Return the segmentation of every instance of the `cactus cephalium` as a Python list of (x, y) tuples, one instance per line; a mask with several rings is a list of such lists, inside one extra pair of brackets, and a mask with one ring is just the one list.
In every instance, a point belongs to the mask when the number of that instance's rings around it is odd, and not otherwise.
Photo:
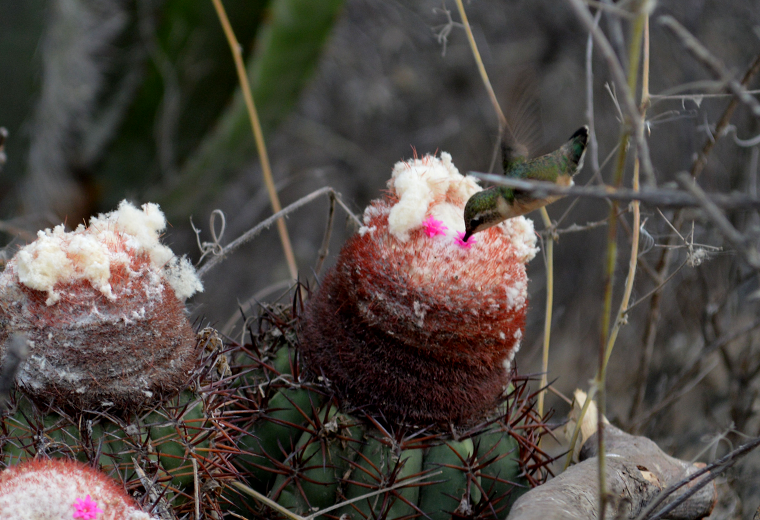
[(19, 251), (0, 276), (0, 365), (13, 344), (26, 341), (30, 356), (22, 362), (16, 377), (17, 388), (0, 417), (0, 467), (12, 466), (29, 459), (50, 457), (76, 459), (101, 469), (121, 483), (123, 489), (142, 494), (141, 505), (173, 517), (193, 510), (196, 483), (203, 494), (197, 497), (204, 512), (222, 513), (217, 494), (220, 481), (235, 474), (226, 460), (235, 449), (224, 445), (230, 437), (222, 412), (231, 385), (220, 338), (209, 328), (196, 335), (187, 319), (182, 301), (201, 286), (190, 263), (177, 257), (158, 241), (166, 220), (156, 205), (147, 204), (140, 210), (124, 202), (117, 211), (91, 219), (90, 224), (67, 234), (62, 227), (38, 233), (38, 239)]
[(177, 258), (170, 249), (159, 241), (160, 232), (166, 227), (166, 219), (156, 204), (146, 204), (139, 210), (124, 200), (116, 211), (91, 218), (88, 226), (80, 225), (73, 232), (66, 232), (63, 225), (39, 232), (37, 239), (17, 252), (0, 275), (0, 365), (4, 357), (8, 338), (12, 334), (24, 334), (30, 351), (16, 378), (26, 393), (39, 400), (85, 408), (110, 403), (119, 408), (129, 408), (151, 400), (154, 393), (173, 389), (185, 382), (196, 361), (195, 339), (181, 302), (203, 286), (186, 258)]

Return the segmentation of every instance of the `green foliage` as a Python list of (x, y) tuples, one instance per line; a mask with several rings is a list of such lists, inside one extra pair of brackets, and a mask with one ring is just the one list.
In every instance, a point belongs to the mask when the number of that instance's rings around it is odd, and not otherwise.
[[(211, 1), (168, 0), (151, 4), (139, 3), (134, 11), (124, 12), (130, 18), (116, 42), (110, 42), (109, 61), (120, 65), (105, 71), (95, 105), (86, 108), (96, 114), (99, 126), (89, 131), (85, 154), (74, 175), (87, 186), (88, 196), (100, 207), (112, 207), (128, 193), (138, 190), (161, 204), (169, 218), (185, 217), (195, 209), (200, 198), (215, 192), (245, 164), (257, 156), (230, 49)], [(342, 0), (314, 2), (302, 0), (225, 0), (224, 5), (236, 36), (242, 47), (256, 103), (265, 133), (276, 127), (295, 105), (302, 90), (312, 75), (323, 47), (342, 5)]]
[[(308, 0), (273, 0), (269, 14), (259, 32), (252, 57), (248, 60), (247, 68), (260, 121), (265, 135), (284, 119), (296, 103), (300, 93), (312, 75), (322, 48), (339, 13), (343, 0), (327, 0), (316, 2)], [(218, 190), (222, 183), (256, 153), (249, 119), (240, 90), (236, 89), (234, 97), (226, 110), (218, 117), (216, 125), (204, 138), (193, 155), (188, 158), (170, 194), (159, 199), (168, 215), (187, 215), (195, 208), (198, 200)], [(238, 34), (238, 41), (246, 41)]]

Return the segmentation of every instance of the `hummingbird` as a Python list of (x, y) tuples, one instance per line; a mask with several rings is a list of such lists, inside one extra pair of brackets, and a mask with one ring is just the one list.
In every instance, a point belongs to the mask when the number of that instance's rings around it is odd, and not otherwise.
[[(545, 155), (531, 159), (527, 159), (527, 153), (517, 145), (502, 143), (503, 166), (504, 176), (522, 180), (535, 180), (552, 182), (560, 186), (569, 186), (573, 184), (572, 178), (582, 169), (588, 138), (588, 127), (584, 126), (579, 129), (558, 149)], [(474, 194), (467, 202), (464, 210), (465, 232), (461, 241), (466, 242), (473, 234), (496, 225), (507, 219), (526, 214), (559, 199), (561, 195), (542, 197), (535, 197), (530, 193), (504, 186), (494, 186)]]

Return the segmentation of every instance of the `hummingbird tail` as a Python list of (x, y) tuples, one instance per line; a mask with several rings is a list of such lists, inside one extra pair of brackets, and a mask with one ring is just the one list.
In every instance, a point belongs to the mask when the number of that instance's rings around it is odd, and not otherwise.
[(577, 165), (573, 174), (573, 175), (582, 169), (583, 163), (588, 141), (589, 131), (588, 126), (583, 126), (576, 131), (565, 145), (570, 160)]

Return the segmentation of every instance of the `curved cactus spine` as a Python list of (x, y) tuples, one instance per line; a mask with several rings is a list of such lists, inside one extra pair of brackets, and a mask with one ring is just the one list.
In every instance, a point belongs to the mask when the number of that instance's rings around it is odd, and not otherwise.
[(351, 418), (339, 412), (334, 405), (328, 405), (315, 414), (313, 428), (303, 433), (292, 455), (288, 457), (289, 473), (279, 475), (274, 483), (272, 496), (277, 497), (281, 504), (286, 505), (299, 514), (307, 514), (310, 510), (326, 508), (334, 504), (340, 481), (356, 454), (364, 428)]
[[(146, 410), (117, 413), (107, 409), (85, 411), (62, 408), (43, 407), (20, 392), (14, 392), (8, 412), (0, 415), (0, 468), (13, 465), (37, 457), (74, 459), (100, 469), (118, 480), (125, 489), (144, 489), (146, 501), (150, 504), (160, 501), (178, 517), (194, 509), (194, 490), (196, 478), (214, 488), (214, 482), (236, 477), (227, 460), (238, 450), (223, 439), (231, 439), (231, 426), (226, 421), (223, 414), (231, 381), (227, 373), (225, 357), (221, 352), (221, 341), (213, 330), (207, 328), (199, 336), (199, 351), (211, 353), (198, 362), (187, 388), (170, 398), (163, 396)], [(199, 498), (203, 511), (222, 513), (219, 499), (213, 493), (205, 492)]]
[[(355, 462), (351, 464), (352, 470), (345, 494), (346, 499), (354, 499), (384, 486), (388, 487), (419, 475), (422, 469), (423, 458), (421, 449), (400, 450), (395, 442), (387, 438), (383, 439), (369, 434)], [(347, 505), (339, 510), (339, 515), (348, 514), (356, 518), (396, 518), (413, 514), (419, 511), (416, 507), (419, 497), (419, 487), (412, 486), (401, 488), (389, 494), (373, 496)]]
[(428, 514), (432, 520), (448, 520), (453, 512), (468, 513), (472, 508), (472, 504), (480, 501), (480, 491), (476, 482), (477, 478), (470, 469), (475, 463), (475, 451), (472, 439), (466, 439), (461, 441), (449, 441), (441, 445), (431, 447), (426, 454), (424, 468), (428, 470), (440, 469), (441, 473), (436, 479), (441, 481), (440, 485), (423, 487), (420, 492), (419, 507)]

